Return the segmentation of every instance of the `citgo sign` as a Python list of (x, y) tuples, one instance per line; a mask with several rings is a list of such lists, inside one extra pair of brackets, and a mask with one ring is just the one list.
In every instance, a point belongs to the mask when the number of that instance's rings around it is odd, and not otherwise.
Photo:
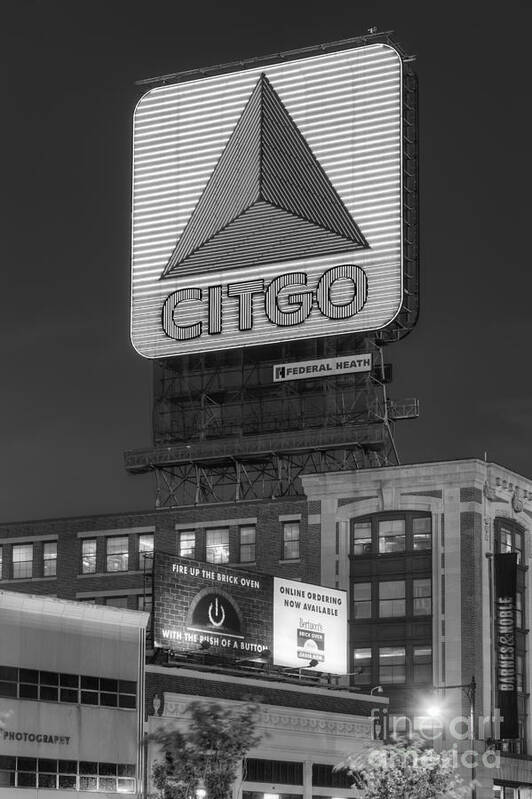
[(138, 353), (153, 358), (380, 329), (391, 323), (401, 308), (403, 281), (402, 205), (402, 61), (397, 51), (387, 44), (374, 44), (157, 87), (144, 94), (134, 116), (131, 336)]

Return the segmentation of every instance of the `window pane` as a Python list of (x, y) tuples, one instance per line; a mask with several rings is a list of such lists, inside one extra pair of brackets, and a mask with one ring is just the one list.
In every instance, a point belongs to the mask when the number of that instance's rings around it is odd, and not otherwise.
[(283, 559), (297, 559), (300, 555), (300, 527), (299, 522), (285, 522), (283, 525)]
[(43, 546), (43, 576), (56, 576), (57, 554), (57, 542), (46, 542)]
[(354, 523), (354, 530), (353, 553), (355, 555), (359, 555), (371, 553), (372, 549), (372, 538), (371, 521)]
[(405, 647), (384, 647), (379, 649), (379, 682), (387, 684), (398, 683), (404, 683), (406, 678), (405, 673)]
[(187, 558), (195, 559), (196, 541), (196, 535), (195, 531), (181, 531), (179, 534), (179, 556)]
[(218, 529), (208, 529), (206, 532), (206, 561), (212, 563), (225, 563), (229, 562), (229, 530), (226, 528), (220, 528)]
[(393, 520), (382, 520), (378, 522), (379, 532), (379, 553), (384, 553), (401, 552), (405, 550), (405, 519), (395, 519)]
[(371, 648), (356, 648), (354, 651), (354, 682), (358, 685), (367, 685), (372, 683), (372, 655)]
[(372, 613), (371, 596), (371, 583), (355, 583), (353, 586), (354, 610), (354, 618), (357, 619), (371, 618)]
[(425, 647), (414, 647), (413, 652), (413, 672), (414, 682), (418, 683), (422, 682), (427, 683), (432, 683), (432, 649), (429, 645)]
[(414, 615), (429, 615), (432, 613), (431, 590), (431, 578), (426, 579), (413, 579), (413, 611)]
[(26, 545), (14, 545), (12, 549), (13, 573), (13, 579), (20, 579), (31, 578), (33, 573), (33, 544)]
[(104, 600), (104, 604), (108, 606), (119, 608), (123, 608), (127, 609), (128, 605), (128, 596), (116, 596), (112, 597), (106, 597)]
[(139, 536), (138, 542), (139, 560), (139, 569), (146, 571), (151, 571), (153, 567), (154, 536), (153, 534), (144, 534)]
[(379, 583), (379, 616), (384, 617), (398, 617), (406, 615), (405, 592), (405, 580), (399, 581), (383, 581)]
[(240, 562), (255, 562), (255, 549), (256, 531), (255, 526), (240, 527)]
[(82, 550), (82, 555), (81, 572), (84, 574), (96, 573), (96, 552), (97, 544), (96, 539), (83, 539), (81, 544)]
[(413, 546), (414, 550), (425, 549), (431, 549), (432, 543), (432, 525), (430, 517), (414, 517), (412, 521), (413, 529)]
[(107, 549), (107, 572), (128, 571), (128, 536), (116, 537), (106, 539)]

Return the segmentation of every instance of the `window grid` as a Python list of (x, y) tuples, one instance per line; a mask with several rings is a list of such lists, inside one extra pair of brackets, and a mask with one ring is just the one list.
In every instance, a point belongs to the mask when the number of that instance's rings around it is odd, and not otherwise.
[(196, 532), (193, 530), (179, 531), (179, 551), (178, 553), (180, 557), (195, 559), (196, 555)]
[(56, 576), (57, 570), (57, 542), (45, 542), (43, 546), (43, 576)]
[(43, 671), (4, 666), (0, 668), (0, 696), (5, 697), (33, 699), (74, 704), (99, 705), (132, 709), (136, 708), (136, 682), (91, 676)]
[(255, 526), (242, 526), (240, 529), (240, 563), (250, 563), (255, 562), (256, 552), (256, 530)]
[(413, 579), (413, 615), (431, 615), (432, 611), (432, 580), (429, 578), (425, 578), (421, 579)]
[(352, 553), (355, 557), (374, 554), (384, 555), (412, 551), (430, 551), (432, 547), (432, 515), (406, 511), (403, 515), (392, 516), (376, 514), (369, 518), (356, 519), (352, 521)]
[(139, 569), (145, 571), (153, 571), (153, 569), (154, 536), (152, 532), (151, 534), (139, 534), (138, 541), (139, 565)]
[(413, 651), (413, 681), (416, 683), (432, 683), (432, 647), (430, 646), (418, 647), (414, 646)]
[(102, 792), (134, 793), (136, 789), (135, 764), (124, 764), (38, 758), (0, 755), (0, 785), (7, 787), (60, 789), (87, 790)]
[(106, 568), (107, 572), (111, 572), (128, 571), (128, 565), (129, 543), (128, 536), (118, 536), (114, 537), (110, 537), (106, 539)]
[(372, 652), (371, 648), (356, 648), (354, 651), (354, 682), (358, 685), (367, 685), (372, 683)]
[(354, 620), (364, 619), (368, 619), (372, 617), (372, 585), (369, 581), (364, 583), (354, 583), (353, 588), (354, 614)]
[(283, 523), (283, 559), (287, 560), (292, 559), (298, 559), (300, 556), (300, 523), (295, 521), (293, 522), (287, 522)]
[(97, 543), (97, 539), (82, 539), (81, 546), (81, 574), (91, 574), (96, 573), (96, 565)]
[(221, 564), (229, 562), (229, 528), (213, 528), (206, 531), (206, 561), (210, 563)]
[(385, 684), (400, 684), (406, 682), (406, 654), (405, 647), (381, 647), (379, 650), (379, 682)]
[(12, 552), (13, 574), (13, 579), (27, 579), (33, 577), (33, 544), (25, 544), (21, 545), (13, 545)]
[(402, 617), (406, 615), (406, 605), (405, 584), (405, 580), (394, 580), (392, 581), (381, 581), (379, 584), (379, 617)]

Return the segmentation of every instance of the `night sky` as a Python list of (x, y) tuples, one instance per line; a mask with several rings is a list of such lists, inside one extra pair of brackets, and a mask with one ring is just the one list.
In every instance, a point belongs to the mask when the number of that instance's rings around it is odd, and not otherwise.
[(416, 55), (421, 94), (421, 319), (413, 333), (387, 353), (394, 366), (393, 398), (417, 397), (421, 404), (421, 419), (398, 424), (396, 438), (402, 463), (484, 456), (532, 478), (532, 379), (527, 353), (532, 331), (529, 309), (532, 281), (528, 234), (530, 229), (530, 5), (513, 0), (500, 4), (392, 0), (385, 2), (342, 1), (194, 3), (126, 0), (8, 0), (2, 7), (4, 73), (8, 78), (3, 118), (3, 204), (1, 322), (2, 389), (0, 393), (1, 522), (154, 507), (151, 478), (127, 476), (122, 464), (122, 450), (149, 446), (151, 439), (151, 365), (134, 352), (129, 342), (129, 245), (131, 118), (139, 93), (134, 80), (360, 35), (371, 26), (393, 31), (406, 50)]

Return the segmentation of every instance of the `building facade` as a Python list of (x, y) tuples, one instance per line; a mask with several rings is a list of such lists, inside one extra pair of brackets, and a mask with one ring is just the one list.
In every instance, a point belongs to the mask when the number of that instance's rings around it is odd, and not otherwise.
[(43, 795), (42, 791), (59, 790), (64, 797), (90, 796), (96, 792), (107, 796), (119, 793), (138, 795), (143, 773), (142, 729), (143, 725), (145, 640), (147, 614), (72, 602), (47, 596), (34, 596), (6, 591), (0, 591), (0, 797), (10, 797), (17, 788), (29, 799)]
[[(532, 516), (532, 482), (500, 466), (475, 459), (302, 475), (299, 495), (267, 500), (215, 503), (139, 513), (8, 524), (0, 526), (3, 559), (2, 585), (9, 590), (56, 595), (77, 601), (135, 609), (151, 609), (151, 550), (211, 563), (224, 564), (347, 590), (350, 598), (349, 676), (329, 680), (366, 693), (380, 685), (390, 698), (390, 717), (394, 725), (426, 725), (427, 708), (436, 698), (445, 705), (445, 718), (469, 718), (472, 682), (474, 677), (475, 748), (481, 755), (487, 750), (500, 752), (500, 768), (479, 764), (475, 774), (481, 782), (477, 797), (491, 796), (495, 786), (506, 791), (505, 797), (524, 797), (532, 781), (529, 753), (532, 732), (529, 703), (531, 669), (528, 648), (528, 620), (532, 611), (528, 570)], [(516, 635), (518, 737), (502, 741), (497, 726), (494, 631), (493, 556), (509, 552), (517, 554)]]

